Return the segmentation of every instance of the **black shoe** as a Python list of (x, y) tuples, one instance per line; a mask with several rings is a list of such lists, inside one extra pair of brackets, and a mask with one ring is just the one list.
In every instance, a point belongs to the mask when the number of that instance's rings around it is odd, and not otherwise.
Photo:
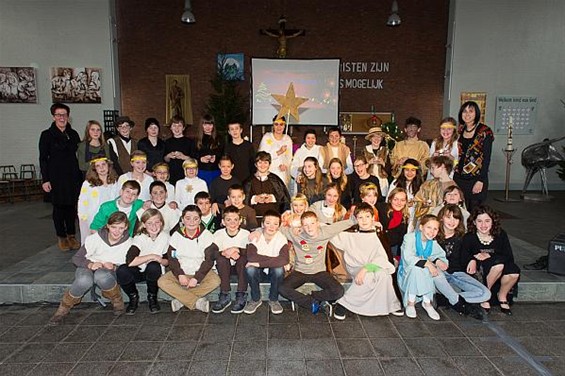
[(157, 294), (148, 294), (147, 298), (149, 307), (150, 313), (155, 314), (153, 313), (158, 313), (161, 309), (159, 303), (158, 304)]
[(243, 312), (245, 307), (247, 303), (247, 293), (243, 292), (236, 292), (236, 297), (234, 305), (232, 306), (231, 313), (234, 314), (239, 314)]
[(212, 310), (213, 313), (221, 313), (225, 311), (231, 304), (232, 303), (231, 299), (231, 295), (228, 291), (228, 293), (221, 293), (220, 292), (218, 301), (213, 305)]
[(458, 300), (455, 304), (451, 305), (451, 308), (461, 315), (463, 315), (465, 312), (465, 303), (463, 299), (459, 295)]
[(334, 306), (334, 309), (333, 316), (336, 320), (340, 320), (341, 321), (345, 320), (347, 312), (347, 309), (340, 304), (338, 303), (337, 302)]
[(548, 256), (543, 256), (539, 258), (534, 262), (535, 263), (525, 265), (522, 267), (526, 270), (540, 270), (547, 269), (548, 265)]
[[(499, 301), (500, 307), (501, 312), (506, 315), (511, 316), (512, 314), (509, 303), (506, 301)], [(502, 305), (505, 305), (509, 307), (507, 308), (503, 308)]]
[(139, 297), (138, 293), (134, 293), (132, 294), (127, 294), (129, 298), (129, 302), (127, 307), (126, 310), (126, 315), (134, 315), (136, 310), (137, 310), (139, 303)]
[(487, 312), (484, 312), (482, 307), (479, 306), (481, 305), (468, 303), (466, 304), (465, 305), (465, 315), (477, 320), (483, 321), (485, 319), (486, 313)]

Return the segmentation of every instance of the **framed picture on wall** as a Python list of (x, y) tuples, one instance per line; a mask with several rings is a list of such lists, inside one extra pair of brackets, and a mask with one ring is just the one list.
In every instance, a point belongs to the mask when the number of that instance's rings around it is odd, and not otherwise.
[(185, 124), (193, 124), (193, 119), (191, 103), (191, 92), (189, 75), (166, 75), (166, 122), (170, 121), (173, 116), (179, 116), (185, 119)]
[(101, 103), (101, 68), (81, 68), (59, 67), (51, 67), (51, 93), (53, 102), (76, 103)]
[[(367, 134), (371, 127), (396, 121), (394, 112), (340, 112), (339, 117), (339, 125), (343, 134)], [(380, 124), (373, 124), (373, 115), (375, 115), (380, 122)]]
[(234, 53), (232, 54), (217, 54), (217, 63), (218, 71), (222, 73), (224, 78), (231, 81), (244, 81), (244, 53)]
[(34, 68), (30, 67), (0, 67), (0, 103), (37, 103), (36, 77)]

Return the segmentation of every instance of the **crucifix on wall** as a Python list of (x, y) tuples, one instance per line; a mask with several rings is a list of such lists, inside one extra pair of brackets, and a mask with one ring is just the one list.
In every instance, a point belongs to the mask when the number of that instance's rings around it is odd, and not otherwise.
[(278, 19), (279, 29), (260, 29), (260, 33), (274, 38), (277, 38), (278, 42), (278, 47), (276, 53), (276, 57), (281, 58), (286, 58), (287, 52), (287, 40), (299, 36), (305, 36), (305, 29), (286, 29), (286, 19), (283, 15)]

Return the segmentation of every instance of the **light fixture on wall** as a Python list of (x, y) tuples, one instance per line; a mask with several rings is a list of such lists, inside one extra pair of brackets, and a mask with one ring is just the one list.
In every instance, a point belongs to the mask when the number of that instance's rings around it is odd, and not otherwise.
[(184, 11), (181, 17), (181, 19), (182, 23), (189, 24), (195, 23), (196, 21), (194, 14), (192, 12), (191, 0), (185, 0)]
[(393, 0), (392, 7), (392, 12), (388, 19), (387, 24), (387, 26), (395, 27), (401, 24), (401, 19), (398, 13), (398, 5), (397, 0)]

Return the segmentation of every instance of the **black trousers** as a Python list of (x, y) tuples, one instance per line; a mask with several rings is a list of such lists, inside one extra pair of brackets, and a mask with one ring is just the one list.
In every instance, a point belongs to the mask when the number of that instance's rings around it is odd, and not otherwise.
[(145, 271), (141, 272), (137, 266), (133, 267), (130, 267), (126, 264), (120, 265), (116, 271), (117, 281), (126, 294), (131, 295), (137, 293), (136, 283), (146, 281), (148, 294), (152, 294), (156, 295), (158, 292), (158, 288), (157, 281), (160, 277), (162, 272), (161, 266), (158, 262), (152, 261), (146, 265)]
[(483, 182), (483, 188), (481, 192), (477, 194), (472, 194), (472, 189), (474, 185), (478, 180), (478, 178), (466, 179), (457, 174), (454, 175), (454, 180), (464, 193), (465, 197), (464, 197), (466, 208), (471, 214), (474, 208), (486, 202), (487, 197), (488, 185), (489, 187), (488, 181)]
[[(279, 289), (280, 295), (304, 308), (311, 310), (311, 305), (313, 300), (322, 301), (334, 301), (340, 298), (344, 295), (344, 288), (331, 274), (326, 271), (320, 272), (313, 274), (306, 274), (294, 271), (284, 279), (282, 284)], [(311, 295), (306, 295), (299, 292), (295, 289), (309, 282), (316, 284), (321, 290), (312, 292)]]
[(69, 235), (76, 235), (75, 221), (77, 216), (77, 210), (75, 205), (53, 205), (53, 209), (52, 216), (56, 233), (58, 237), (66, 237)]

